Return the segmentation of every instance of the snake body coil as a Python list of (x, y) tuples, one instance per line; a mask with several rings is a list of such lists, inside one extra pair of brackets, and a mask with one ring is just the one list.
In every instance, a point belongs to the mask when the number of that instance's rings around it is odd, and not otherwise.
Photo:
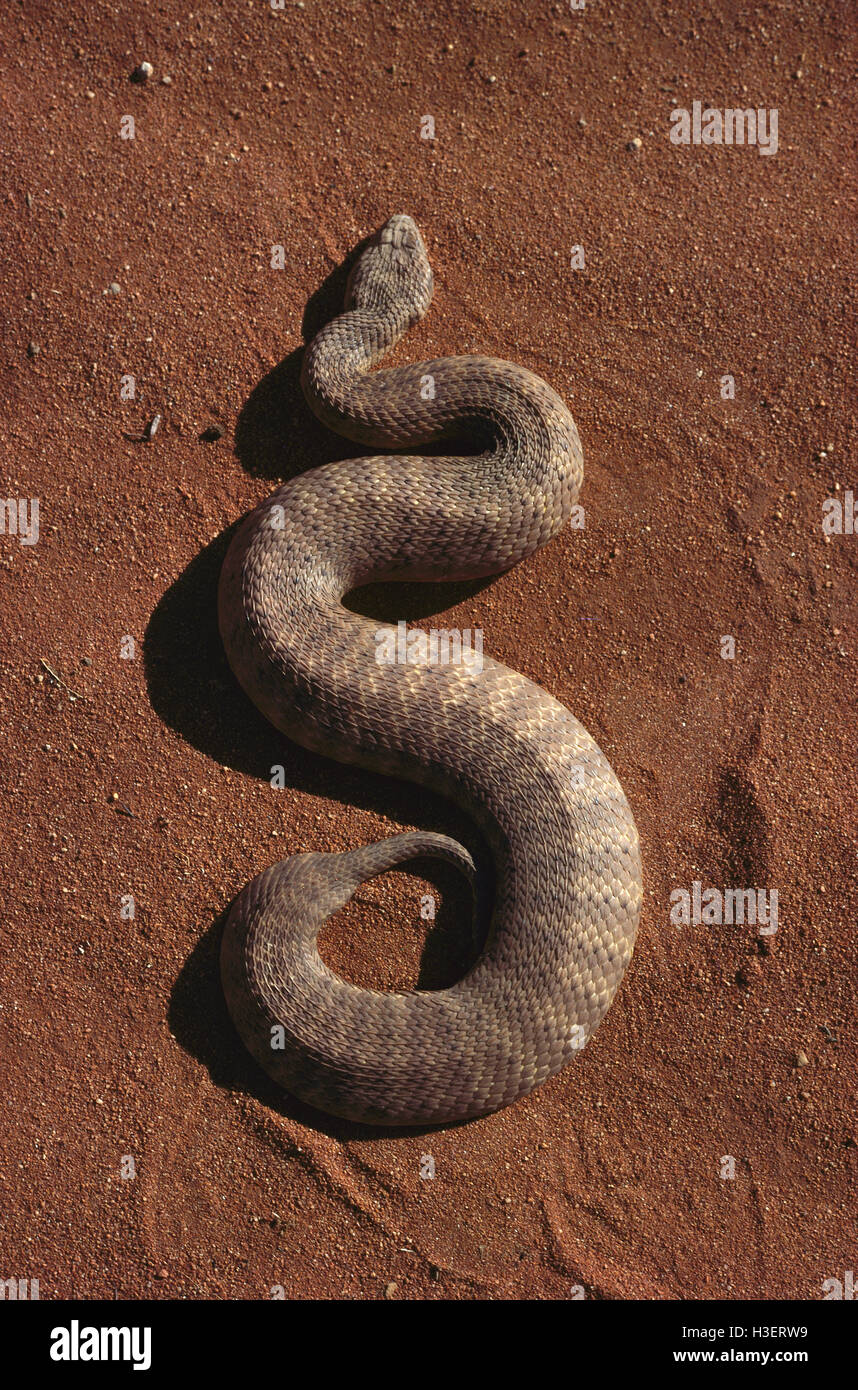
[(486, 833), (495, 868), (494, 910), (485, 950), (464, 979), (445, 990), (386, 993), (357, 988), (326, 968), (315, 947), (320, 928), (365, 879), (421, 854), (439, 855), (473, 875), (471, 855), (452, 839), (429, 833), (403, 834), (351, 852), (296, 854), (258, 875), (235, 900), (225, 931), (221, 958), (224, 993), (240, 1036), (257, 1061), (286, 1089), (319, 1108), (359, 1121), (388, 1125), (450, 1122), (496, 1110), (524, 1095), (567, 1063), (586, 1042), (609, 1007), (632, 952), (642, 896), (637, 832), (623, 791), (601, 751), (569, 711), (523, 676), (486, 657), (479, 671), (469, 664), (378, 664), (377, 624), (344, 608), (345, 593), (368, 582), (475, 578), (506, 570), (552, 538), (568, 519), (582, 481), (582, 455), (575, 423), (563, 402), (543, 380), (513, 364), (482, 357), (453, 357), (368, 373), (430, 305), (433, 278), (423, 240), (410, 217), (394, 216), (373, 238), (351, 272), (344, 313), (321, 330), (306, 350), (302, 381), (309, 405), (325, 424), (362, 444), (407, 449), (471, 429), (491, 442), (479, 457), (372, 456), (336, 462), (291, 479), (243, 522), (224, 561), (218, 602), (222, 637), (235, 676), (264, 715), (289, 738), (328, 756), (437, 789), (464, 806)]

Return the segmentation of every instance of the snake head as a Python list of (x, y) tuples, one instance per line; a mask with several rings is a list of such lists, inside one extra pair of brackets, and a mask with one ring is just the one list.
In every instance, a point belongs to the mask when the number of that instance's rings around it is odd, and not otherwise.
[(416, 223), (407, 214), (395, 214), (372, 237), (352, 269), (346, 293), (345, 308), (391, 312), (409, 324), (417, 322), (427, 311), (432, 297), (434, 281), (426, 247)]

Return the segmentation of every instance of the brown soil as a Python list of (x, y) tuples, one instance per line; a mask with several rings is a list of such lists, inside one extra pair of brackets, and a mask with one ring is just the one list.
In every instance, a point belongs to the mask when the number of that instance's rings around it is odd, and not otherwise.
[[(843, 5), (642, 4), (381, 3), (136, 3), (6, 6), (4, 237), (3, 498), (40, 498), (39, 543), (0, 535), (5, 886), (0, 944), (3, 1099), (0, 1278), (39, 1278), (41, 1297), (264, 1298), (279, 1283), (290, 1297), (427, 1299), (565, 1297), (819, 1298), (823, 1280), (854, 1267), (856, 850), (855, 704), (857, 535), (823, 536), (822, 502), (858, 485), (846, 398), (854, 388), (854, 123), (848, 109), (857, 28)], [(367, 612), (483, 628), (487, 650), (545, 686), (582, 718), (616, 767), (641, 829), (647, 894), (636, 954), (613, 1009), (578, 1063), (505, 1113), (433, 1133), (372, 1133), (318, 1116), (279, 1094), (242, 1051), (221, 1001), (216, 956), (224, 907), (254, 873), (291, 850), (346, 848), (412, 826), (473, 838), (463, 817), (436, 798), (305, 754), (268, 728), (234, 685), (217, 638), (212, 601), (230, 527), (288, 473), (355, 452), (310, 419), (297, 382), (302, 341), (340, 305), (347, 253), (393, 211), (410, 211), (427, 237), (438, 281), (434, 310), (399, 351), (399, 360), (475, 350), (513, 359), (541, 373), (571, 404), (585, 448), (585, 524), (491, 585), (365, 595)], [(369, 885), (324, 935), (325, 959), (354, 979), (384, 987), (448, 982), (468, 961), (467, 895), (453, 874), (420, 866)], [(671, 144), (669, 111), (694, 102), (779, 109), (779, 151)], [(765, 939), (746, 926), (671, 926), (670, 893), (693, 884), (779, 890), (779, 931)], [(418, 900), (432, 888), (443, 902), (427, 939)], [(157, 413), (164, 418), (151, 442), (126, 441)], [(128, 82), (141, 60), (155, 67), (148, 83)], [(272, 790), (269, 769), (281, 762), (288, 786)], [(269, 268), (274, 244), (285, 246), (285, 271)], [(419, 138), (424, 114), (435, 117), (435, 140)], [(120, 139), (122, 116), (134, 115), (135, 139)], [(570, 270), (572, 246), (584, 246), (585, 269)], [(720, 398), (724, 374), (735, 376), (735, 400)], [(722, 636), (735, 636), (735, 660), (721, 658)], [(137, 399), (119, 399), (130, 373)]]

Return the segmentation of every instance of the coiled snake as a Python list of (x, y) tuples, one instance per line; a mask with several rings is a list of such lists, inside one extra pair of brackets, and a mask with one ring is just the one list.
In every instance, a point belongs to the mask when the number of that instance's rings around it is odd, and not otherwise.
[(235, 900), (225, 929), (221, 957), (223, 987), (237, 1030), (253, 1056), (278, 1083), (316, 1107), (358, 1121), (387, 1125), (444, 1123), (484, 1114), (515, 1101), (561, 1068), (584, 1046), (612, 1001), (631, 955), (642, 898), (637, 831), (623, 791), (600, 749), (569, 711), (532, 682), (486, 656), (480, 670), (462, 660), (378, 663), (378, 623), (345, 609), (344, 594), (367, 582), (478, 578), (504, 571), (550, 540), (568, 520), (582, 481), (582, 454), (576, 427), (564, 403), (544, 381), (514, 364), (477, 356), (446, 358), (368, 373), (429, 306), (434, 281), (423, 241), (412, 219), (397, 214), (372, 238), (351, 272), (344, 313), (322, 328), (306, 350), (301, 380), (309, 405), (324, 424), (362, 444), (406, 449), (474, 429), (488, 451), (471, 457), (372, 456), (332, 463), (294, 478), (248, 516), (235, 535), (223, 567), (219, 595), (219, 627), (233, 672), (260, 711), (288, 737), (327, 756), (438, 789), (467, 809), (485, 833), (495, 869), (494, 908), (485, 950), (464, 979), (444, 990), (385, 993), (355, 987), (324, 966), (315, 947), (320, 927), (366, 879), (420, 854), (444, 857), (474, 876), (472, 857), (458, 842), (434, 833), (409, 833), (344, 853), (295, 854), (257, 876)]

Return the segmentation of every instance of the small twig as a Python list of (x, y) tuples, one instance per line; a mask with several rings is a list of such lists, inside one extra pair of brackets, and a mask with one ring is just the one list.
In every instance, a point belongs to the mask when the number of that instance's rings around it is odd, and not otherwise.
[(130, 442), (148, 442), (152, 440), (157, 432), (161, 422), (161, 416), (156, 414), (147, 424), (142, 432), (135, 434), (127, 432), (123, 432), (124, 438)]
[(79, 693), (72, 690), (44, 658), (40, 658), (40, 663), (54, 681), (68, 693), (72, 698), (85, 700), (87, 697)]

